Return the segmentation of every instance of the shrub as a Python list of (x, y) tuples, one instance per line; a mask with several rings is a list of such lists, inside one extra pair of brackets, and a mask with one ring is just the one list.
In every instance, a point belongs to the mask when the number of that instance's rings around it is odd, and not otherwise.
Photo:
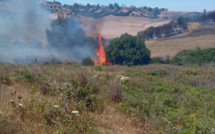
[(94, 63), (90, 57), (86, 58), (82, 61), (82, 63), (83, 65), (88, 66), (93, 66), (94, 64)]
[(150, 50), (147, 49), (144, 42), (136, 37), (132, 36), (128, 34), (124, 34), (119, 38), (113, 39), (110, 43), (106, 50), (107, 54), (107, 59), (112, 63), (122, 65), (129, 65), (127, 66), (135, 65), (139, 65), (148, 64), (150, 61)]
[(100, 65), (98, 65), (93, 68), (97, 71), (102, 71), (102, 66)]
[(170, 62), (171, 64), (178, 65), (185, 65), (194, 64), (201, 65), (205, 63), (210, 63), (215, 62), (215, 48), (201, 49), (197, 48), (199, 49), (193, 50), (185, 50), (181, 51), (174, 57), (173, 58)]
[(158, 57), (153, 57), (152, 59), (151, 57), (150, 64), (157, 64), (162, 63), (162, 58)]
[(147, 72), (147, 75), (158, 76), (165, 76), (169, 74), (169, 72), (164, 70), (151, 70)]
[(33, 74), (27, 70), (24, 70), (17, 72), (22, 76), (20, 77), (24, 79), (31, 84), (35, 84), (36, 82), (36, 80)]
[(122, 86), (120, 82), (120, 81), (119, 81), (114, 80), (110, 81), (108, 88), (109, 86), (109, 91), (108, 92), (111, 100), (115, 102), (120, 102), (122, 99)]
[(183, 74), (190, 75), (197, 75), (201, 72), (199, 70), (195, 69), (185, 69), (181, 70), (182, 75)]

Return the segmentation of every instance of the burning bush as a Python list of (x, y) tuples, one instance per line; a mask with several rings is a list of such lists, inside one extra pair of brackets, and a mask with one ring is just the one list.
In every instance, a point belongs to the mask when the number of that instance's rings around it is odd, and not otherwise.
[(113, 63), (108, 62), (106, 58), (106, 53), (102, 42), (102, 38), (100, 34), (97, 34), (98, 38), (98, 42), (99, 48), (97, 49), (96, 50), (97, 59), (96, 60), (92, 59), (90, 60), (93, 60), (95, 66), (96, 65), (110, 65)]
[(109, 46), (107, 47), (106, 51), (108, 60), (112, 63), (114, 64), (127, 65), (139, 65), (148, 64), (150, 61), (150, 50), (147, 49), (143, 41), (135, 37), (128, 34), (124, 34), (119, 38), (117, 38), (111, 41)]

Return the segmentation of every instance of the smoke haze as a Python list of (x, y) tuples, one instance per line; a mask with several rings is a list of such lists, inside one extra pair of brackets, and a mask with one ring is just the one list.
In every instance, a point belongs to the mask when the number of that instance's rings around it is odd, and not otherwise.
[(36, 0), (11, 0), (3, 3), (7, 3), (5, 7), (0, 7), (0, 53), (0, 61), (5, 63), (9, 62), (21, 64), (27, 64), (32, 62), (32, 60), (36, 59), (41, 62), (81, 62), (84, 58), (89, 57), (95, 57), (95, 51), (96, 41), (92, 38), (86, 37), (85, 33), (81, 27), (80, 21), (75, 17), (70, 18), (66, 19), (59, 19), (54, 21), (53, 16), (48, 11), (44, 9), (41, 3)]

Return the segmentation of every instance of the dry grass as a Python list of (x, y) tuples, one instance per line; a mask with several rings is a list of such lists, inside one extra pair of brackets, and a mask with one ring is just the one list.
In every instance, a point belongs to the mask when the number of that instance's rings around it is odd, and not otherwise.
[(99, 19), (94, 19), (86, 17), (81, 17), (80, 20), (82, 21), (83, 27), (86, 32), (88, 36), (92, 36), (94, 37), (96, 32), (100, 33), (104, 39), (112, 39), (118, 37), (120, 37), (122, 34), (127, 33), (135, 36), (140, 31), (142, 31), (152, 26), (156, 27), (167, 23), (169, 22), (169, 20), (157, 19), (151, 19), (143, 17), (138, 17), (128, 16), (124, 17), (118, 16), (114, 16), (110, 15)]
[(202, 26), (198, 23), (190, 23), (189, 26), (189, 32), (184, 33), (180, 35), (175, 36), (165, 39), (158, 40), (154, 41), (146, 41), (147, 49), (148, 47), (151, 51), (151, 57), (163, 57), (167, 55), (171, 57), (171, 58), (175, 55), (180, 51), (186, 49), (206, 48), (215, 48), (215, 27), (207, 26)]
[(163, 12), (159, 15), (157, 15), (161, 18), (167, 17), (171, 18), (177, 15), (178, 16), (182, 16), (190, 12), (186, 12), (172, 11), (165, 11)]
[(132, 117), (129, 117), (118, 112), (116, 110), (113, 106), (109, 106), (107, 107), (106, 107), (103, 114), (97, 115), (97, 116), (99, 120), (98, 125), (99, 123), (99, 127), (101, 130), (101, 132), (105, 134), (107, 132), (109, 132), (111, 134), (139, 134), (144, 133), (144, 130), (141, 129), (141, 127), (137, 126), (132, 119)]

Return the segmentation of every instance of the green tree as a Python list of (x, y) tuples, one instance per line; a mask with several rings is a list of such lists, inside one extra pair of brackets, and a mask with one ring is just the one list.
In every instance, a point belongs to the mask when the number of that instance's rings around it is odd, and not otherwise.
[(125, 65), (129, 65), (127, 66), (134, 65), (139, 65), (148, 64), (150, 61), (150, 50), (147, 49), (145, 45), (144, 41), (134, 36), (132, 36), (126, 33), (127, 34), (123, 34), (120, 38), (113, 39), (110, 43), (106, 50), (107, 55), (107, 59), (114, 64)]
[(178, 25), (182, 26), (183, 28), (187, 29), (187, 23), (185, 18), (183, 17), (179, 17), (177, 21)]
[(109, 4), (109, 8), (111, 9), (115, 9), (114, 8), (113, 4)]
[(114, 6), (115, 9), (120, 10), (121, 9), (119, 5), (120, 4), (115, 3)]

